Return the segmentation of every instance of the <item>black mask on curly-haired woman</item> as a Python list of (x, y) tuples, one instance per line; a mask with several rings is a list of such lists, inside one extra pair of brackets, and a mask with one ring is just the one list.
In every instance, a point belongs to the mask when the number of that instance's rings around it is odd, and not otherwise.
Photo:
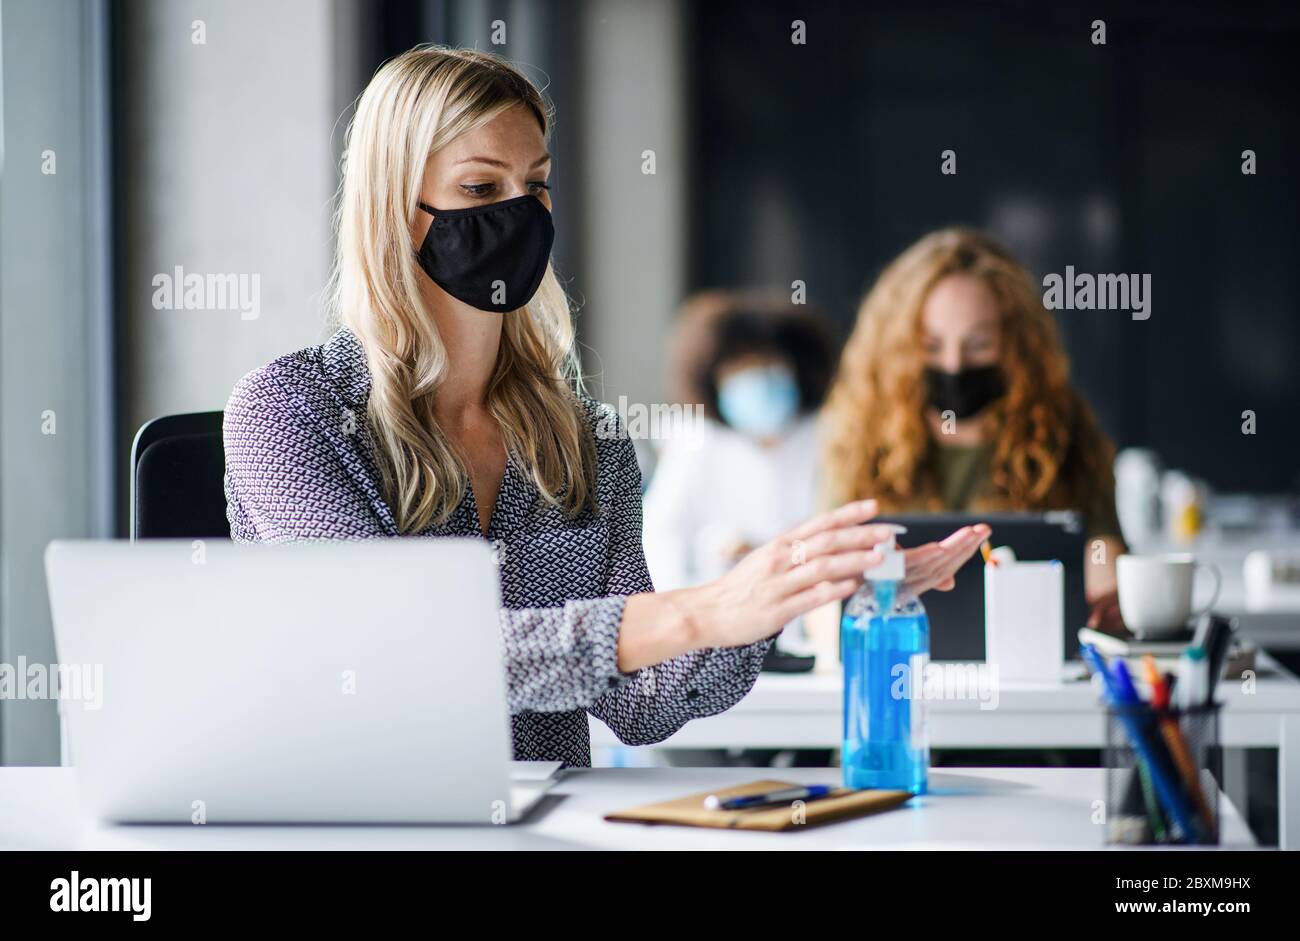
[(954, 374), (927, 367), (925, 373), (928, 402), (941, 413), (951, 411), (957, 419), (964, 419), (977, 414), (1003, 394), (1005, 389), (1000, 367), (994, 365), (963, 369)]
[(489, 312), (511, 311), (525, 306), (534, 296), (546, 272), (554, 239), (554, 230), (550, 211), (532, 194), (484, 205), (452, 210), (440, 210), (421, 202), (418, 207), (435, 217), (416, 256), (422, 269), (447, 293), (470, 306)]

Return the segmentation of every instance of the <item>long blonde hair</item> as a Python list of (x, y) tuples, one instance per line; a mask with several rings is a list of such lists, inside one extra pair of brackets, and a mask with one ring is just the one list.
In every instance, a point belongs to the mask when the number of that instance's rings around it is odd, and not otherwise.
[[(378, 70), (359, 99), (347, 135), (336, 218), (336, 257), (328, 300), (334, 318), (352, 329), (364, 348), (372, 380), (367, 409), (387, 499), (403, 534), (445, 521), (466, 495), (468, 476), (460, 457), (435, 420), (433, 402), (439, 384), (453, 365), (419, 288), (424, 275), (415, 258), (413, 223), (428, 157), (465, 133), (477, 129), (511, 107), (526, 105), (548, 135), (552, 112), (535, 86), (518, 70), (493, 54), (423, 45), (389, 60)], [(505, 314), (498, 359), (487, 390), (487, 407), (499, 424), (507, 444), (524, 462), (543, 500), (574, 515), (594, 501), (595, 460), (593, 439), (575, 391), (581, 384), (571, 309), (551, 266), (528, 306)]]
[(992, 408), (988, 423), (997, 429), (990, 471), (990, 492), (976, 499), (974, 509), (1090, 509), (1099, 493), (1112, 488), (1113, 446), (1101, 431), (1090, 408), (1069, 381), (1069, 366), (1052, 315), (1044, 308), (1030, 274), (1004, 248), (979, 231), (951, 228), (928, 234), (887, 266), (863, 301), (825, 409), (827, 424), (824, 470), (829, 503), (875, 496), (886, 510), (942, 510), (929, 454), (935, 443), (926, 420), (921, 333), (922, 310), (929, 292), (946, 276), (959, 273), (977, 277), (993, 291), (1001, 312), (1002, 366), (1006, 393)]

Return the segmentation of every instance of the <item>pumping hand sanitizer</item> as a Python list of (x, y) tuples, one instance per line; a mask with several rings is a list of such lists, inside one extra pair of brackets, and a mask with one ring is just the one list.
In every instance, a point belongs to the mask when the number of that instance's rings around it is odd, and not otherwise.
[(844, 681), (843, 778), (845, 787), (907, 790), (915, 794), (926, 793), (929, 747), (923, 691), (925, 670), (929, 657), (929, 623), (922, 604), (904, 584), (905, 560), (895, 538), (907, 529), (893, 524), (891, 537), (877, 547), (884, 560), (864, 573), (867, 580), (845, 605), (841, 628)]

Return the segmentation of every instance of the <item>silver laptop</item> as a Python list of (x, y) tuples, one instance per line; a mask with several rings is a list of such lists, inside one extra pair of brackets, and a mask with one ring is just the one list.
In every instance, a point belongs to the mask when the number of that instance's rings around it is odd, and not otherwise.
[(72, 677), (88, 678), (81, 691), (67, 689), (59, 701), (83, 807), (102, 819), (121, 822), (245, 823), (503, 823), (521, 819), (550, 783), (537, 767), (512, 771), (496, 570), (486, 543), (469, 539), (388, 539), (258, 546), (235, 545), (224, 541), (53, 542), (45, 557), (59, 665)]

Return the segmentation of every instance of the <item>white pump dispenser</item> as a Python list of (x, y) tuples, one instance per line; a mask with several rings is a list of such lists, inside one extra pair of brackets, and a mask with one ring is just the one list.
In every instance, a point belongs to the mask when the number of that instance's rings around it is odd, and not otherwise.
[(876, 546), (876, 550), (882, 554), (882, 561), (864, 572), (864, 577), (873, 581), (887, 581), (902, 582), (905, 576), (905, 561), (903, 550), (897, 545), (896, 537), (907, 532), (906, 527), (896, 524), (883, 524), (891, 530), (887, 539)]

